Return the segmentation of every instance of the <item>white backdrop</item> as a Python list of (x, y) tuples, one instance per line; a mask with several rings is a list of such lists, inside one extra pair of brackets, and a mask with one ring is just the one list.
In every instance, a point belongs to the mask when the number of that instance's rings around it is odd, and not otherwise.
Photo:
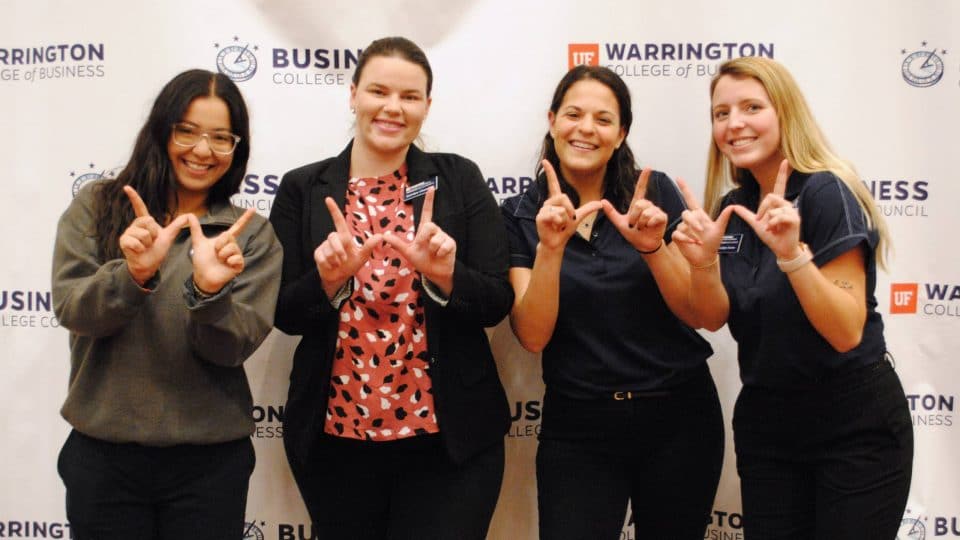
[[(460, 153), (478, 162), (497, 198), (512, 195), (531, 180), (552, 89), (573, 59), (607, 64), (624, 76), (633, 93), (635, 122), (629, 141), (641, 163), (687, 179), (700, 191), (709, 136), (708, 77), (729, 54), (771, 53), (794, 73), (837, 152), (855, 163), (891, 223), (896, 251), (890, 273), (879, 275), (877, 295), (887, 326), (886, 337), (910, 400), (916, 435), (914, 479), (900, 539), (960, 538), (960, 427), (955, 426), (960, 369), (951, 353), (959, 348), (960, 286), (954, 206), (960, 192), (955, 166), (960, 118), (960, 5), (956, 0), (773, 3), (755, 0), (720, 3), (704, 0), (614, 2), (484, 0), (311, 2), (304, 0), (130, 2), (117, 0), (89, 2), (0, 0), (0, 175), (4, 180), (0, 291), (0, 538), (69, 538), (61, 485), (54, 464), (69, 427), (59, 416), (69, 370), (67, 336), (50, 311), (50, 260), (55, 224), (79, 184), (122, 165), (160, 87), (181, 69), (224, 67), (250, 79), (239, 83), (251, 109), (253, 148), (247, 179), (236, 201), (268, 214), (280, 176), (290, 168), (338, 153), (350, 138), (348, 87), (358, 51), (378, 36), (402, 34), (424, 47), (435, 72), (432, 110), (423, 130), (426, 148)], [(255, 401), (257, 466), (250, 486), (247, 539), (298, 540), (314, 536), (283, 456), (280, 420), (295, 339), (275, 331), (247, 366)], [(507, 441), (508, 465), (490, 539), (531, 539), (537, 537), (533, 467), (542, 392), (538, 357), (522, 351), (504, 323), (489, 333), (515, 416)], [(729, 418), (739, 385), (734, 345), (725, 330), (707, 336), (717, 352), (709, 362), (721, 393), (728, 427), (724, 473), (706, 538), (740, 540), (743, 534)], [(636, 509), (641, 532), (643, 509)]]

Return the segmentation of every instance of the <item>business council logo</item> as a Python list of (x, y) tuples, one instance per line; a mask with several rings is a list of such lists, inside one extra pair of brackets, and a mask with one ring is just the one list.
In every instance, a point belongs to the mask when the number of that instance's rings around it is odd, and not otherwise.
[(265, 537), (261, 527), (265, 527), (266, 523), (261, 521), (259, 525), (255, 522), (245, 522), (242, 539), (245, 540), (264, 540)]
[(16, 83), (20, 82), (31, 83), (62, 79), (105, 78), (105, 43), (89, 43), (38, 44), (22, 48), (0, 48), (0, 82)]
[(937, 47), (929, 47), (927, 41), (923, 41), (920, 48), (915, 50), (901, 49), (900, 54), (904, 57), (901, 64), (901, 73), (904, 81), (915, 87), (924, 88), (937, 84), (943, 77), (945, 68), (942, 56), (947, 54), (947, 50), (941, 48), (938, 55)]
[(890, 314), (921, 314), (928, 317), (960, 317), (960, 286), (948, 283), (891, 283), (890, 304)]
[(85, 184), (102, 179), (111, 179), (116, 177), (122, 169), (122, 167), (115, 167), (111, 169), (97, 169), (94, 163), (90, 163), (86, 171), (71, 170), (69, 174), (71, 178), (71, 192), (73, 197), (76, 197)]
[(216, 65), (219, 72), (225, 75), (235, 82), (242, 82), (250, 79), (257, 73), (257, 59), (254, 53), (258, 50), (258, 45), (252, 45), (248, 42), (241, 45), (239, 36), (233, 36), (232, 42), (222, 47), (217, 42), (213, 45), (218, 51), (216, 58)]
[(231, 202), (235, 205), (242, 208), (253, 208), (266, 217), (272, 208), (272, 203), (280, 184), (280, 175), (270, 174), (247, 173), (237, 193), (231, 198)]
[(929, 218), (925, 204), (930, 196), (930, 182), (926, 180), (899, 179), (897, 180), (863, 180), (865, 185), (871, 193), (873, 197), (879, 212), (886, 217)]
[(896, 540), (925, 540), (926, 536), (926, 530), (927, 516), (913, 515), (909, 507), (907, 508), (897, 532)]
[(775, 47), (774, 42), (623, 42), (595, 43), (569, 43), (567, 52), (569, 69), (579, 65), (603, 65), (622, 77), (659, 78), (672, 78), (710, 77), (715, 75), (721, 62), (734, 58), (752, 56), (774, 57)]

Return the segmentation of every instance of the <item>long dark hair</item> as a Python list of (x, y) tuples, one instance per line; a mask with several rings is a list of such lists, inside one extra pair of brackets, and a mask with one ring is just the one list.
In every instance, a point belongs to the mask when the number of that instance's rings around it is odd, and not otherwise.
[(354, 85), (358, 84), (363, 70), (370, 59), (379, 56), (391, 57), (395, 56), (420, 66), (427, 75), (427, 97), (431, 95), (433, 77), (432, 70), (424, 52), (418, 45), (406, 38), (397, 36), (380, 38), (372, 42), (362, 51), (352, 78)]
[[(626, 211), (633, 194), (639, 172), (634, 156), (626, 141), (633, 120), (631, 99), (629, 90), (623, 80), (607, 67), (580, 65), (567, 72), (557, 85), (549, 109), (556, 115), (568, 90), (576, 83), (582, 80), (594, 80), (608, 87), (614, 95), (618, 103), (620, 123), (624, 131), (624, 142), (613, 153), (608, 163), (604, 178), (604, 195), (622, 212)], [(538, 178), (543, 174), (542, 160), (547, 159), (557, 173), (562, 189), (571, 199), (574, 205), (579, 206), (579, 198), (576, 193), (563, 177), (553, 137), (548, 129), (543, 141), (536, 170)]]
[(177, 182), (167, 150), (173, 125), (181, 120), (194, 99), (207, 96), (220, 98), (226, 103), (230, 115), (231, 131), (241, 137), (233, 155), (231, 166), (209, 191), (206, 204), (228, 203), (231, 196), (238, 191), (245, 174), (250, 152), (249, 118), (245, 102), (236, 84), (223, 74), (197, 69), (178, 74), (164, 86), (155, 100), (148, 118), (137, 136), (130, 159), (116, 178), (102, 182), (96, 186), (95, 227), (99, 255), (104, 260), (120, 257), (119, 237), (134, 218), (134, 211), (122, 189), (127, 184), (135, 189), (144, 201), (151, 215), (162, 224), (173, 217), (177, 208)]

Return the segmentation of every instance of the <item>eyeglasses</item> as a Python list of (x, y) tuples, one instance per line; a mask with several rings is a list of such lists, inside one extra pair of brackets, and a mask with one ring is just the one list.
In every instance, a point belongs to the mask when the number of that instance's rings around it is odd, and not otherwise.
[(240, 136), (224, 131), (220, 131), (206, 132), (191, 124), (185, 123), (177, 123), (173, 125), (172, 134), (173, 142), (179, 146), (190, 147), (196, 146), (202, 138), (206, 137), (208, 145), (212, 152), (222, 155), (228, 155), (233, 153), (241, 138)]

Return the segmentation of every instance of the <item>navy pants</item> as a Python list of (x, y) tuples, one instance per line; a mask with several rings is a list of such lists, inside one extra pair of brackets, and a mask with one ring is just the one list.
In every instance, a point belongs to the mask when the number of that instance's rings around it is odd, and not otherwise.
[(695, 378), (673, 389), (620, 401), (611, 398), (592, 400), (575, 400), (547, 392), (543, 408), (543, 422), (537, 457), (537, 480), (540, 538), (544, 540), (612, 540), (621, 538), (628, 502), (632, 505), (635, 539), (701, 540), (708, 524), (722, 467), (724, 433), (721, 409), (714, 383), (705, 365)]
[(249, 478), (255, 463), (254, 449), (249, 438), (219, 444), (164, 447), (147, 447), (132, 443), (118, 444), (92, 438), (73, 430), (59, 455), (58, 470), (66, 488), (66, 507), (74, 538), (78, 540), (209, 540), (213, 539), (236, 540), (242, 537)]
[(320, 437), (303, 470), (294, 470), (294, 475), (313, 523), (310, 537), (326, 540), (370, 540), (379, 539), (402, 540), (481, 540), (485, 538), (498, 499), (504, 471), (504, 444), (500, 442), (459, 464), (451, 461), (438, 435), (419, 436), (395, 441), (371, 442), (324, 435)]
[(737, 399), (733, 422), (738, 470), (741, 482), (745, 536), (753, 540), (894, 540), (907, 502), (912, 472), (913, 436), (910, 414), (901, 384), (890, 364), (884, 360), (871, 366), (858, 368), (825, 381), (819, 387), (802, 390), (775, 390), (745, 387)]

